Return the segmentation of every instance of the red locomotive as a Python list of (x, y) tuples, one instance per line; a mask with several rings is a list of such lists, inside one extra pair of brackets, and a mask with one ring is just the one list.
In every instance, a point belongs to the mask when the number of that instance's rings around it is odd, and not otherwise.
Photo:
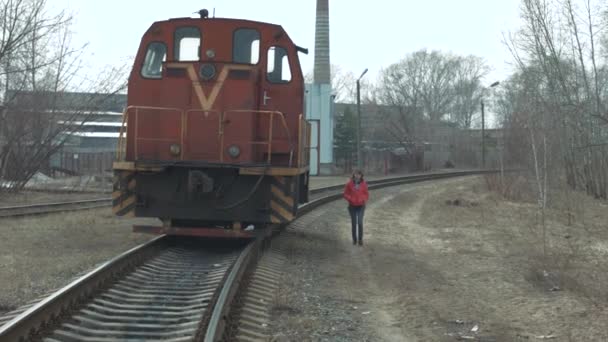
[(208, 11), (202, 10), (200, 18), (181, 18), (155, 22), (143, 36), (129, 80), (128, 89), (128, 106), (123, 115), (123, 127), (119, 139), (117, 160), (114, 164), (113, 210), (118, 215), (161, 218), (162, 227), (135, 227), (136, 231), (209, 236), (244, 236), (243, 225), (285, 224), (296, 216), (298, 205), (308, 200), (309, 147), (310, 127), (304, 116), (304, 83), (297, 53), (307, 51), (295, 45), (281, 26), (254, 21), (208, 17)]

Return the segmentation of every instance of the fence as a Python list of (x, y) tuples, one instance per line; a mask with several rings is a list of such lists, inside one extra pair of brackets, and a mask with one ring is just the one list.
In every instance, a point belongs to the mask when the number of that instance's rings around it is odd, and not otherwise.
[(62, 151), (52, 156), (50, 166), (51, 172), (55, 174), (60, 173), (71, 175), (89, 175), (102, 174), (111, 171), (113, 162), (115, 158), (115, 152), (104, 151), (96, 152), (89, 151), (85, 152), (79, 151)]

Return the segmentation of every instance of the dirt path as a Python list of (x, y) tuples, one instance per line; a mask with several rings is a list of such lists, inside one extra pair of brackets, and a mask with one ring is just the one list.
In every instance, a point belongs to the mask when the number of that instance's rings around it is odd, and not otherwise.
[[(386, 266), (387, 259), (378, 256), (378, 236), (382, 236), (383, 227), (373, 224), (378, 217), (384, 217), (383, 207), (398, 196), (402, 196), (414, 189), (408, 188), (403, 188), (399, 192), (386, 194), (366, 207), (367, 223), (372, 223), (371, 227), (364, 224), (364, 237), (365, 248), (350, 248), (350, 259), (355, 264), (360, 281), (349, 283), (349, 291), (360, 291), (364, 293), (365, 302), (371, 325), (375, 330), (373, 335), (382, 340), (389, 341), (408, 341), (412, 338), (399, 325), (399, 321), (390, 307), (394, 304), (386, 292), (385, 273), (377, 274), (377, 270)], [(352, 239), (348, 221), (347, 224), (339, 230), (339, 241), (347, 245)], [(413, 208), (405, 206), (406, 215)]]
[(334, 202), (313, 217), (305, 217), (276, 242), (288, 256), (291, 263), (286, 267), (283, 285), (278, 295), (273, 317), (276, 341), (451, 341), (464, 340), (487, 341), (608, 341), (608, 330), (603, 323), (607, 319), (605, 292), (607, 262), (604, 254), (598, 253), (597, 245), (608, 240), (601, 223), (606, 221), (608, 213), (597, 212), (593, 217), (598, 225), (576, 230), (559, 223), (559, 211), (550, 214), (557, 218), (551, 222), (548, 244), (552, 256), (543, 265), (538, 241), (539, 233), (533, 226), (534, 214), (527, 205), (498, 201), (485, 191), (481, 176), (374, 191), (371, 202), (366, 211), (364, 247), (352, 246), (349, 221), (344, 202)]
[[(285, 279), (286, 285), (279, 294), (275, 312), (277, 320), (277, 339), (287, 341), (299, 340), (306, 341), (336, 341), (371, 340), (404, 341), (410, 340), (407, 332), (400, 327), (398, 319), (391, 310), (391, 295), (386, 293), (385, 272), (378, 274), (379, 264), (381, 269), (385, 269), (389, 260), (383, 257), (384, 253), (379, 247), (376, 235), (381, 234), (372, 225), (370, 217), (383, 215), (381, 208), (396, 197), (407, 195), (414, 187), (400, 189), (384, 190), (380, 198), (376, 197), (374, 192), (375, 201), (366, 208), (364, 247), (353, 246), (349, 222), (345, 204), (341, 202), (334, 202), (321, 211), (303, 218), (278, 241), (277, 245), (289, 255), (291, 264), (288, 270), (303, 270), (304, 272), (287, 272)], [(293, 297), (289, 294), (298, 293)]]

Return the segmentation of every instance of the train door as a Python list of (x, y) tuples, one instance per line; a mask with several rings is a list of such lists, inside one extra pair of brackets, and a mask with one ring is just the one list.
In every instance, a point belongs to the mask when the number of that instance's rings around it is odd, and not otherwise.
[(260, 62), (260, 34), (257, 29), (244, 27), (235, 29), (232, 33), (232, 55), (231, 63), (225, 66), (225, 75), (221, 76), (219, 81), (227, 91), (221, 93), (220, 105), (223, 110), (222, 132), (223, 160), (243, 164), (260, 164), (260, 159), (256, 152), (259, 148), (256, 135), (256, 123), (258, 119), (260, 78), (260, 74), (258, 66)]
[(265, 127), (260, 127), (260, 131), (270, 135), (272, 139), (272, 165), (292, 166), (295, 161), (297, 145), (297, 125), (299, 116), (303, 110), (302, 96), (303, 92), (303, 85), (295, 51), (286, 48), (291, 45), (287, 42), (280, 39), (265, 47), (265, 56), (266, 68), (263, 78), (260, 96), (260, 111), (279, 112), (283, 115), (273, 115), (273, 121), (270, 126), (269, 115), (261, 121), (262, 126), (272, 127), (270, 131)]

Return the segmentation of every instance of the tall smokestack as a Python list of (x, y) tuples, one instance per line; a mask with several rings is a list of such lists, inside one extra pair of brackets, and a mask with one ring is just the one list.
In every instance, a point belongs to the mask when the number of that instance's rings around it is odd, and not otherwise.
[(321, 84), (330, 84), (330, 65), (329, 32), (329, 19), (328, 0), (317, 0), (316, 9), (315, 51), (314, 62), (314, 83)]

